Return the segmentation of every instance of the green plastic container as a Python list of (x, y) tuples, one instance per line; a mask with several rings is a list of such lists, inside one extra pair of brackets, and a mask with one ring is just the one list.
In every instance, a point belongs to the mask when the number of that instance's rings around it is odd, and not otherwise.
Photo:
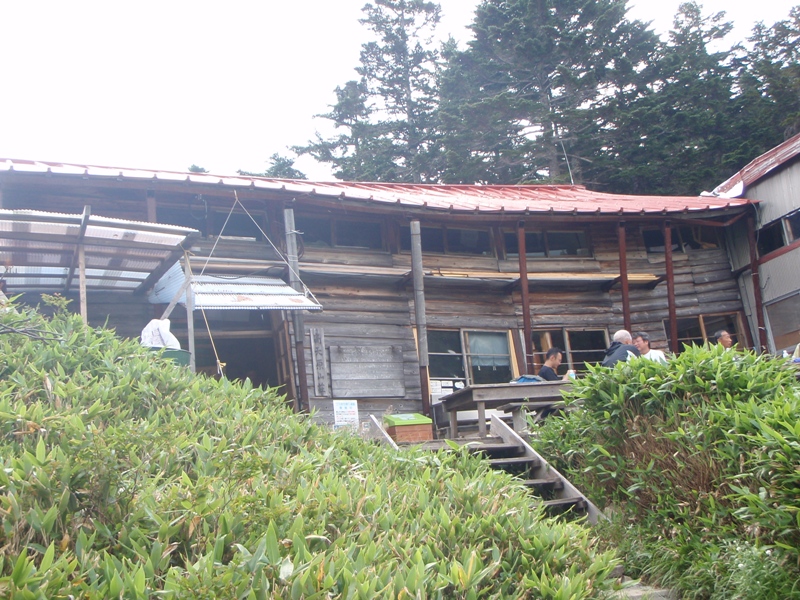
[(409, 413), (407, 414), (393, 414), (384, 416), (384, 423), (388, 426), (400, 426), (409, 425), (432, 424), (432, 419), (418, 413)]
[(149, 348), (155, 352), (159, 352), (163, 351), (163, 357), (169, 359), (182, 366), (189, 366), (191, 354), (188, 350), (178, 349)]

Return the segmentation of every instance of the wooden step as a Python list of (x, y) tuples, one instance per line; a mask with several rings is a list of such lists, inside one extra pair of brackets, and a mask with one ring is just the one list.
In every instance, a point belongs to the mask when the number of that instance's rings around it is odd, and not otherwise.
[(525, 486), (537, 489), (549, 488), (555, 490), (560, 490), (564, 488), (564, 484), (562, 480), (557, 478), (545, 478), (543, 479), (530, 479), (522, 480), (522, 482)]
[(531, 468), (535, 468), (540, 466), (541, 462), (538, 458), (525, 456), (513, 456), (511, 457), (493, 458), (488, 460), (489, 464), (494, 468), (502, 468), (506, 466), (523, 466), (527, 465)]
[(549, 508), (561, 508), (566, 509), (572, 507), (580, 509), (585, 508), (584, 498), (577, 496), (570, 497), (558, 498), (550, 500), (542, 501), (543, 505)]

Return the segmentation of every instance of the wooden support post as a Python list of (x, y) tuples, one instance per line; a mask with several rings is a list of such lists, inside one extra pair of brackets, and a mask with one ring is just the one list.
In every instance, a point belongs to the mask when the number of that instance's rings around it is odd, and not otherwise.
[(519, 221), (517, 234), (518, 240), (519, 270), (522, 306), (523, 327), (525, 339), (524, 349), (525, 355), (525, 363), (526, 373), (533, 374), (534, 370), (530, 305), (529, 285), (527, 263), (525, 231), (525, 222)]
[[(304, 346), (304, 322), (302, 313), (298, 310), (292, 310), (292, 317), (295, 340), (296, 365), (298, 384), (298, 397), (296, 401), (296, 410), (301, 411), (310, 409), (307, 375)], [(287, 254), (287, 260), (289, 264), (289, 271), (290, 287), (303, 294), (303, 286), (299, 276), (299, 261), (297, 245), (294, 214), (292, 208), (284, 208), (284, 220)]]
[(663, 225), (663, 233), (665, 253), (665, 265), (667, 285), (668, 305), (670, 340), (670, 350), (676, 354), (679, 350), (676, 309), (674, 275), (672, 249), (671, 228), (671, 221), (665, 221)]
[(189, 364), (191, 372), (196, 373), (196, 367), (195, 337), (194, 324), (194, 304), (193, 291), (191, 283), (193, 277), (189, 258), (186, 254), (184, 267), (185, 279), (189, 284), (186, 288), (186, 298), (185, 307), (187, 315), (187, 324), (188, 350), (190, 354), (190, 362)]
[(157, 223), (157, 207), (155, 195), (155, 190), (147, 190), (146, 195), (146, 199), (147, 221), (153, 223)]
[(750, 264), (755, 305), (754, 310), (756, 314), (757, 334), (755, 342), (755, 350), (757, 354), (767, 351), (767, 335), (764, 318), (763, 301), (760, 283), (760, 277), (755, 230), (755, 220), (751, 214), (747, 219), (747, 230), (750, 258)]
[(88, 310), (86, 284), (86, 268), (85, 251), (83, 243), (80, 243), (78, 247), (78, 258), (79, 280), (80, 312), (84, 325), (88, 325)]
[(627, 267), (626, 230), (625, 223), (620, 221), (618, 225), (619, 259), (620, 277), (622, 296), (622, 307), (624, 324), (624, 328), (631, 333), (632, 327), (630, 308), (629, 287)]
[(431, 402), (429, 380), (429, 362), (427, 336), (427, 330), (422, 252), (421, 243), (421, 229), (419, 220), (413, 220), (410, 224), (411, 236), (412, 274), (414, 293), (415, 323), (416, 321), (419, 367), (421, 390), (422, 410), (424, 415), (431, 416)]

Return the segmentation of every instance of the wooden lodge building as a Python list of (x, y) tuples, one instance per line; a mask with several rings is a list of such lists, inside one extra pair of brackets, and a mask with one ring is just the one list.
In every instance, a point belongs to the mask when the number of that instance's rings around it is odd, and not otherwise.
[[(753, 228), (754, 201), (740, 198), (623, 196), (598, 193), (572, 185), (481, 186), (319, 182), (139, 170), (0, 159), (0, 233), (4, 284), (10, 296), (22, 292), (24, 302), (39, 303), (39, 294), (60, 292), (78, 300), (76, 265), (86, 263), (84, 306), (90, 325), (114, 327), (121, 336), (137, 337), (151, 319), (161, 317), (170, 298), (156, 293), (171, 272), (213, 281), (221, 303), (197, 311), (191, 286), (183, 285), (185, 307), (171, 313), (172, 331), (186, 349), (192, 327), (195, 369), (213, 373), (221, 362), (229, 379), (249, 377), (257, 384), (280, 385), (300, 409), (315, 408), (323, 419), (332, 419), (332, 400), (357, 400), (361, 419), (393, 407), (394, 412), (428, 412), (429, 401), (468, 384), (506, 382), (524, 373), (538, 372), (545, 350), (554, 345), (565, 349), (564, 370), (600, 361), (615, 329), (649, 332), (654, 346), (677, 351), (683, 342), (703, 342), (721, 327), (735, 333), (741, 346), (753, 346), (724, 234), (733, 225)], [(121, 239), (155, 231), (155, 224), (169, 225), (181, 241), (132, 286), (120, 284), (121, 258), (98, 262), (110, 247), (76, 237), (58, 247), (44, 234), (33, 236), (26, 210), (84, 216), (65, 228), (80, 233), (96, 216), (131, 221), (141, 232), (119, 234)], [(249, 303), (248, 287), (268, 278), (278, 291), (291, 286), (312, 310), (290, 310), (267, 293), (263, 302)], [(153, 244), (145, 241), (140, 264)]]

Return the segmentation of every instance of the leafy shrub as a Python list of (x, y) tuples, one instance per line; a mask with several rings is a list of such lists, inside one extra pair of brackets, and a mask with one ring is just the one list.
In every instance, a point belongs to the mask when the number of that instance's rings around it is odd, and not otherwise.
[[(679, 586), (687, 597), (777, 598), (800, 597), (800, 590), (791, 585), (800, 578), (800, 393), (795, 369), (784, 361), (750, 353), (726, 352), (720, 347), (691, 347), (665, 365), (643, 359), (619, 364), (613, 369), (595, 368), (572, 387), (569, 401), (582, 403), (582, 409), (545, 422), (536, 441), (541, 451), (600, 504), (605, 503), (614, 517), (604, 533), (626, 555), (627, 566), (666, 585)], [(747, 563), (749, 573), (757, 562), (765, 580), (777, 586), (775, 595), (751, 594), (739, 585), (737, 595), (720, 595), (742, 571), (737, 565)], [(746, 548), (741, 557), (731, 548)]]
[(11, 598), (280, 598), (379, 597), (583, 599), (601, 597), (614, 583), (608, 576), (616, 563), (612, 552), (599, 551), (592, 532), (579, 524), (546, 520), (517, 482), (464, 452), (396, 452), (347, 433), (333, 432), (291, 412), (274, 392), (197, 376), (108, 331), (85, 328), (79, 318), (58, 312), (50, 322), (31, 312), (0, 314), (1, 323), (12, 324), (23, 318), (46, 334), (42, 340), (16, 334), (0, 335), (0, 596)]

